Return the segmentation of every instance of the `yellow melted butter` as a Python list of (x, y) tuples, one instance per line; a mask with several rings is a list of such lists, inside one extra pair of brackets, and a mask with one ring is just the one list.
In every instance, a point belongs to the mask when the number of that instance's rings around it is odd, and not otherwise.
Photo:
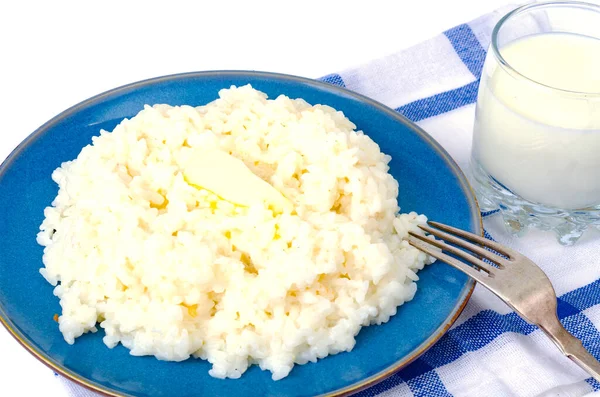
[(253, 173), (242, 161), (231, 155), (219, 150), (208, 150), (196, 149), (186, 163), (183, 172), (185, 180), (192, 185), (203, 188), (212, 192), (223, 199), (233, 204), (247, 207), (258, 204), (262, 204), (278, 212), (290, 212), (294, 209), (292, 203), (270, 184)]

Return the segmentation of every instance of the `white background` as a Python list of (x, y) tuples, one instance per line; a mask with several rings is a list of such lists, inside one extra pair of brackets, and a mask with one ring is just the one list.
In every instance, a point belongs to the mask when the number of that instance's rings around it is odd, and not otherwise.
[[(192, 2), (78, 1), (3, 1), (0, 5), (0, 162), (22, 140), (47, 120), (69, 107), (93, 95), (124, 84), (161, 75), (200, 70), (239, 69), (261, 70), (315, 77), (342, 70), (403, 49), (508, 3), (503, 0), (422, 0), (313, 1), (198, 1)], [(31, 356), (0, 326), (0, 395), (5, 396), (66, 396), (67, 391), (48, 369)]]

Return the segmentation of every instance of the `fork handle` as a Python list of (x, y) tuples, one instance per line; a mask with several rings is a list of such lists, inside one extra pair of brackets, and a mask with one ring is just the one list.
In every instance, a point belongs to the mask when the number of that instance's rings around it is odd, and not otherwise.
[(551, 321), (546, 324), (539, 324), (540, 327), (546, 334), (557, 346), (562, 353), (569, 358), (592, 376), (596, 380), (600, 382), (600, 362), (585, 349), (581, 341), (568, 332), (560, 322), (556, 316), (555, 321)]

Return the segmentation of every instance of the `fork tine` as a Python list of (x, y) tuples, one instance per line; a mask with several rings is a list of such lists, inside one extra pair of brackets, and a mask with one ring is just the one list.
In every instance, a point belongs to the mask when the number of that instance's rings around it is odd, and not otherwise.
[(521, 257), (522, 255), (513, 250), (498, 243), (472, 233), (447, 225), (438, 222), (430, 221), (429, 220), (428, 224), (438, 229), (458, 236), (470, 241), (478, 243), (483, 245), (494, 250), (495, 251), (504, 255), (511, 259), (515, 259)]
[(499, 269), (492, 266), (484, 262), (478, 258), (473, 255), (462, 250), (454, 246), (448, 244), (441, 240), (433, 240), (421, 235), (409, 231), (409, 235), (410, 235), (418, 239), (435, 246), (445, 251), (449, 252), (458, 256), (464, 259), (475, 266), (476, 266), (493, 276)]
[(411, 235), (408, 239), (408, 243), (419, 250), (432, 256), (456, 268), (487, 287), (492, 280), (487, 273), (483, 273), (468, 265), (436, 249), (430, 244), (418, 239)]
[(502, 267), (504, 266), (505, 259), (492, 252), (491, 252), (480, 246), (472, 243), (464, 239), (458, 237), (452, 234), (424, 225), (419, 225), (419, 228), (436, 237), (458, 246), (466, 249), (474, 253), (479, 255), (483, 258), (487, 259), (497, 264)]

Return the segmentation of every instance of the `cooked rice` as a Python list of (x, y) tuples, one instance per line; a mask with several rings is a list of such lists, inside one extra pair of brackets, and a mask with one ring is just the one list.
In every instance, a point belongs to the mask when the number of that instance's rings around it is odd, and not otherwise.
[[(51, 283), (63, 309), (58, 326), (69, 344), (88, 331), (95, 332), (97, 323), (105, 330), (104, 343), (111, 349), (121, 342), (134, 356), (153, 355), (162, 360), (182, 361), (194, 355), (213, 364), (210, 375), (220, 378), (239, 378), (253, 362), (272, 373), (274, 381), (287, 376), (295, 363), (300, 364), (352, 349), (361, 326), (386, 322), (403, 303), (412, 299), (416, 291), (417, 271), (432, 260), (402, 240), (427, 218), (414, 213), (398, 215), (398, 184), (388, 172), (390, 157), (380, 152), (379, 146), (336, 109), (282, 96), (273, 100), (249, 86), (220, 90), (218, 99), (204, 107), (148, 105), (137, 116), (122, 121), (112, 132), (104, 131), (72, 161), (63, 163), (52, 175), (60, 190), (51, 207), (47, 207), (37, 242), (45, 247), (41, 274)], [(244, 161), (248, 167), (294, 203), (295, 211), (276, 214), (264, 206), (242, 207), (231, 204), (208, 191), (188, 184), (183, 176), (182, 163), (198, 147), (223, 150)]]

